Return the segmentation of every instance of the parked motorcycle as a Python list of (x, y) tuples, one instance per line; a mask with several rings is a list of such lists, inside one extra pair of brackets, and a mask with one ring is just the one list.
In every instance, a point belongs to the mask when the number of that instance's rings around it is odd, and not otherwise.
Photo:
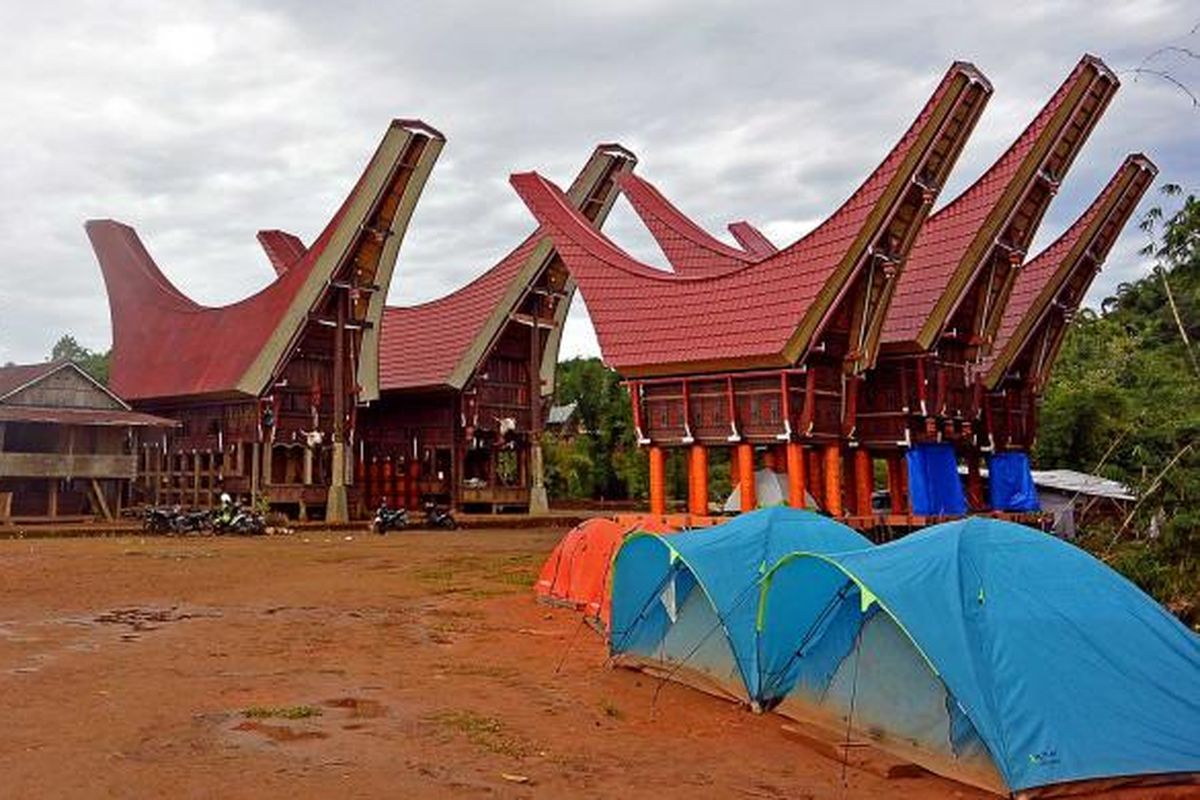
[(432, 501), (428, 501), (424, 504), (425, 510), (425, 526), (431, 528), (440, 529), (455, 530), (458, 526), (456, 521), (448, 507), (438, 505)]
[(371, 531), (377, 534), (383, 534), (390, 530), (404, 530), (408, 525), (408, 513), (406, 508), (390, 509), (385, 501), (379, 507), (371, 524)]
[(194, 510), (184, 511), (176, 507), (170, 521), (170, 532), (177, 534), (201, 533), (210, 527), (210, 518), (208, 512)]
[(212, 515), (212, 524), (213, 530), (219, 533), (225, 533), (241, 535), (261, 535), (266, 533), (266, 524), (263, 515), (239, 505), (225, 504)]
[(180, 512), (179, 507), (149, 507), (144, 510), (142, 522), (143, 530), (150, 533), (173, 533), (173, 520)]

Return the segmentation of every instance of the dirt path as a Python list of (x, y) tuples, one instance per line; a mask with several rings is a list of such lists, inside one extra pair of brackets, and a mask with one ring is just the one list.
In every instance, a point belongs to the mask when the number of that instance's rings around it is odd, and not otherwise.
[(359, 535), (309, 533), (269, 540), (84, 539), (0, 541), (0, 794), (6, 797), (494, 797), (969, 798), (985, 796), (937, 778), (892, 780), (851, 768), (843, 785), (840, 766), (784, 736), (778, 717), (755, 716), (730, 704), (669, 684), (652, 704), (656, 682), (636, 672), (605, 669), (602, 642), (571, 613), (534, 605), (528, 587), (558, 531), (490, 531), (452, 534), (405, 534), (382, 539)]

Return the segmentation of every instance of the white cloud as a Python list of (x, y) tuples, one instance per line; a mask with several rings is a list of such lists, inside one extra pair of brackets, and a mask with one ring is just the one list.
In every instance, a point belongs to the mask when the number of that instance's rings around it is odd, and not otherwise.
[[(734, 4), (686, 1), (488, 4), (451, 0), (414, 12), (411, 4), (213, 2), (173, 4), (81, 1), (0, 6), (0, 138), (7, 146), (0, 178), (0, 361), (41, 359), (59, 334), (70, 331), (92, 348), (108, 346), (108, 314), (103, 285), (81, 227), (86, 217), (113, 217), (134, 224), (167, 275), (203, 303), (232, 301), (263, 285), (272, 274), (253, 237), (259, 227), (284, 227), (311, 241), (352, 183), (391, 117), (419, 116), (446, 132), (449, 142), (414, 217), (391, 294), (392, 302), (413, 302), (444, 294), (493, 264), (528, 232), (532, 221), (505, 181), (511, 171), (534, 169), (566, 184), (597, 141), (619, 140), (639, 152), (642, 172), (717, 236), (728, 221), (749, 218), (782, 244), (810, 228), (839, 204), (901, 133), (952, 59), (972, 60), (992, 78), (997, 91), (944, 196), (967, 186), (1021, 130), (1083, 51), (1096, 52), (1118, 70), (1134, 66), (1155, 47), (1177, 40), (1200, 20), (1182, 1), (1098, 2), (1053, 0), (1021, 5), (911, 3), (804, 7), (780, 0)], [(1144, 150), (1162, 166), (1162, 177), (1200, 190), (1197, 114), (1169, 84), (1123, 75), (1125, 84), (1048, 214), (1040, 241), (1070, 224), (1129, 151)], [(1131, 229), (1115, 250), (1093, 296), (1140, 271), (1137, 233)], [(627, 210), (618, 210), (607, 229), (635, 255), (662, 260)], [(582, 307), (572, 310), (563, 354), (597, 352)]]

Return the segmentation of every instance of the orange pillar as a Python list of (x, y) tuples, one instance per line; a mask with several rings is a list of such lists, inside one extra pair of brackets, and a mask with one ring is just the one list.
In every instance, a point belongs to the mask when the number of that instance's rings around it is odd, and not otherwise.
[(788, 442), (786, 446), (786, 460), (789, 492), (788, 505), (794, 508), (806, 508), (805, 468), (804, 463), (804, 451), (799, 442)]
[(406, 506), (411, 509), (419, 509), (421, 502), (419, 481), (421, 476), (421, 463), (414, 457), (408, 464), (407, 472), (404, 489), (404, 494)]
[(965, 457), (967, 469), (967, 495), (968, 507), (970, 511), (982, 511), (986, 506), (984, 498), (983, 483), (980, 468), (980, 458), (977, 450), (969, 450)]
[(689, 510), (692, 515), (699, 516), (708, 516), (708, 467), (707, 450), (705, 446), (695, 443), (691, 448), (691, 460), (689, 472), (689, 483), (691, 490), (689, 498)]
[(666, 514), (665, 471), (665, 454), (662, 448), (657, 446), (650, 446), (648, 450), (649, 464), (649, 501), (651, 514), (661, 516)]
[(744, 512), (754, 510), (757, 506), (757, 502), (754, 469), (754, 454), (752, 445), (745, 443), (737, 445), (737, 459), (739, 482), (741, 489), (740, 497), (741, 501), (740, 510)]
[(855, 497), (857, 504), (856, 513), (860, 516), (870, 516), (872, 512), (872, 497), (874, 485), (873, 464), (870, 452), (861, 446), (855, 450), (854, 458), (856, 491), (855, 489)]
[(824, 508), (825, 499), (824, 488), (824, 479), (821, 453), (815, 448), (810, 447), (804, 449), (808, 459), (808, 469), (806, 474), (808, 489), (819, 507)]
[(843, 516), (842, 491), (842, 450), (840, 444), (835, 442), (824, 446), (824, 477), (826, 505), (826, 510), (829, 515), (836, 518)]
[(396, 495), (392, 492), (393, 476), (393, 464), (391, 458), (389, 457), (384, 460), (382, 468), (382, 485), (378, 487), (379, 501), (385, 502), (394, 507), (400, 505), (396, 502)]

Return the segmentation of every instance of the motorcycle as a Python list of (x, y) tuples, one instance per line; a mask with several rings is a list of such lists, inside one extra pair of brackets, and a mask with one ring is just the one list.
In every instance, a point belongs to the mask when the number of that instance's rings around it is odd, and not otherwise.
[(406, 508), (390, 509), (386, 503), (381, 503), (371, 524), (371, 531), (377, 534), (383, 534), (390, 530), (404, 530), (408, 525), (408, 513)]
[(457, 522), (451, 513), (448, 507), (438, 505), (432, 501), (428, 501), (424, 504), (425, 508), (425, 527), (440, 529), (454, 530), (458, 528)]
[(266, 525), (264, 517), (255, 511), (236, 506), (224, 506), (212, 517), (212, 524), (213, 530), (219, 533), (228, 533), (244, 535), (261, 535), (266, 533)]
[(210, 521), (209, 514), (204, 511), (183, 511), (176, 508), (170, 519), (170, 532), (178, 534), (201, 533), (210, 527)]
[(150, 533), (173, 533), (173, 520), (180, 512), (179, 507), (147, 507), (144, 512), (142, 524), (143, 530)]

